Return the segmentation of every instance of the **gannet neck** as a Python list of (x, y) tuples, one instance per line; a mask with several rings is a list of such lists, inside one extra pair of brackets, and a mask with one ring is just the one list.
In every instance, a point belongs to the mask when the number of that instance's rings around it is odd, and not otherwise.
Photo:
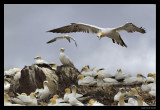
[(138, 95), (138, 91), (134, 88), (131, 88), (132, 91), (134, 95)]
[(4, 94), (4, 101), (7, 102), (8, 102), (8, 96), (5, 92)]
[(124, 95), (126, 94), (122, 93), (124, 94), (121, 94), (119, 98), (119, 102), (120, 106), (124, 106), (125, 102), (124, 104)]
[(52, 105), (56, 104), (56, 100), (53, 98), (50, 99), (51, 105)]
[(142, 97), (138, 95), (137, 98), (138, 96), (138, 106), (143, 106), (143, 102)]

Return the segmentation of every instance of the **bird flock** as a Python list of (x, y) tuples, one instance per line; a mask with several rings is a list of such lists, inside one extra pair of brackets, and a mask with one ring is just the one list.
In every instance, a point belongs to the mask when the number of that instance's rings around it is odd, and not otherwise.
[[(97, 67), (91, 67), (88, 65), (82, 67), (80, 73), (77, 77), (78, 87), (85, 86), (90, 86), (101, 87), (105, 86), (106, 87), (116, 85), (127, 85), (142, 84), (141, 86), (141, 90), (148, 93), (152, 96), (156, 96), (156, 74), (154, 73), (149, 73), (146, 77), (139, 73), (135, 76), (131, 76), (130, 74), (122, 72), (122, 69), (117, 69), (116, 73), (114, 76), (106, 72), (104, 68), (96, 69), (95, 68)], [(134, 32), (136, 31), (141, 33), (145, 33), (145, 30), (141, 27), (139, 28), (132, 23), (126, 23), (125, 25), (115, 28), (102, 28), (95, 26), (87, 24), (81, 23), (71, 23), (71, 25), (69, 25), (48, 31), (48, 32), (59, 33), (82, 32), (92, 33), (96, 33), (99, 40), (103, 37), (108, 37), (112, 39), (113, 43), (117, 43), (119, 45), (127, 47), (127, 46), (124, 42), (120, 36), (119, 32), (123, 30), (124, 30), (128, 32)], [(43, 82), (43, 88), (39, 89), (37, 89), (33, 92), (31, 92), (29, 96), (25, 93), (20, 93), (22, 94), (17, 93), (15, 98), (9, 98), (11, 97), (7, 94), (9, 90), (11, 85), (8, 81), (4, 80), (4, 105), (7, 106), (37, 106), (41, 104), (38, 104), (39, 99), (44, 101), (48, 99), (50, 95), (50, 91), (48, 87), (48, 82), (47, 80)], [(108, 106), (104, 104), (99, 102), (96, 98), (92, 98), (87, 102), (89, 103), (82, 103), (83, 98), (86, 98), (81, 94), (77, 93), (77, 88), (75, 85), (71, 85), (71, 87), (65, 88), (64, 89), (65, 94), (60, 99), (59, 95), (55, 94), (53, 96), (47, 103), (48, 106)], [(122, 87), (121, 89), (120, 87), (118, 92), (114, 97), (114, 101), (118, 101), (118, 105), (116, 106), (147, 106), (148, 104), (144, 102), (142, 96), (141, 97), (136, 89), (137, 88), (132, 88)], [(12, 68), (8, 70), (4, 70), (4, 79), (8, 77), (14, 77), (14, 80), (18, 82), (21, 77), (21, 69), (17, 68)], [(61, 63), (65, 66), (70, 66), (68, 67), (76, 68), (73, 62), (65, 53), (65, 49), (61, 48), (60, 50), (59, 59)], [(49, 63), (44, 60), (43, 61), (41, 56), (37, 56), (33, 59), (35, 59), (35, 64), (45, 64), (49, 65), (52, 69), (56, 70), (58, 65), (55, 62)], [(67, 35), (65, 35), (60, 37), (56, 37), (46, 43), (51, 43), (60, 39), (67, 39), (70, 43), (70, 39), (74, 41), (77, 48), (77, 44), (75, 40), (75, 39)]]

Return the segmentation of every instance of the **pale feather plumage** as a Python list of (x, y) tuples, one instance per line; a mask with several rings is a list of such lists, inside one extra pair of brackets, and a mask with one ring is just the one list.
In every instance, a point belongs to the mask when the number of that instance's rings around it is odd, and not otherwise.
[(48, 98), (49, 94), (50, 96), (50, 91), (47, 85), (48, 81), (44, 81), (43, 84), (44, 88), (38, 89), (37, 88), (35, 92), (37, 95), (39, 100), (45, 99)]
[(119, 32), (123, 30), (124, 30), (130, 33), (135, 32), (146, 33), (146, 32), (141, 26), (140, 28), (136, 26), (132, 23), (128, 23), (128, 22), (122, 26), (114, 28), (101, 28), (93, 25), (81, 23), (72, 23), (69, 25), (54, 29), (48, 31), (48, 32), (59, 33), (64, 33), (79, 32), (94, 33), (96, 33), (98, 36), (100, 40), (102, 36), (103, 37), (108, 37), (112, 39), (113, 43), (115, 43), (115, 42), (119, 45), (127, 47), (127, 46), (124, 42), (120, 36)]
[(60, 52), (59, 58), (62, 64), (64, 65), (68, 65), (74, 67), (74, 64), (73, 63), (67, 55), (65, 55), (64, 50), (66, 49), (62, 48), (61, 47)]
[(69, 42), (70, 44), (70, 40), (72, 40), (76, 43), (75, 44), (77, 48), (77, 44), (75, 39), (67, 35), (63, 35), (65, 36), (56, 37), (47, 42), (47, 43), (51, 43), (61, 39), (67, 39)]

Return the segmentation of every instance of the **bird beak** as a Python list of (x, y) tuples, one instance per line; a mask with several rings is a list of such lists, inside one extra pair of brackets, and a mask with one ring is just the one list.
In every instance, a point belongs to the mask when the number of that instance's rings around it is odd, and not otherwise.
[(101, 37), (101, 36), (97, 36), (99, 39), (100, 41)]

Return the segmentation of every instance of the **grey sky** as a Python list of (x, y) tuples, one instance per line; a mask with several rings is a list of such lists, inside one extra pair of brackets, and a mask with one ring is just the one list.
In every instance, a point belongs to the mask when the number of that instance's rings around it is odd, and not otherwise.
[[(86, 65), (95, 66), (98, 68), (105, 68), (107, 72), (108, 72), (114, 75), (117, 69), (121, 67), (124, 72), (127, 72), (133, 75), (139, 73), (146, 74), (150, 72), (152, 73), (156, 73), (156, 10), (156, 6), (153, 4), (88, 4), (5, 4), (4, 7), (4, 68), (8, 69), (12, 67), (17, 67), (22, 69), (25, 65), (29, 66), (35, 62), (33, 58), (36, 56), (40, 56), (46, 61), (50, 63), (54, 62), (60, 65), (59, 56), (59, 52), (60, 48), (65, 48), (65, 52), (70, 58), (74, 63), (74, 64), (79, 70)], [(65, 34), (60, 34), (45, 32), (49, 30), (67, 25), (71, 23), (84, 23), (107, 28), (117, 27), (125, 24), (127, 22), (131, 22), (139, 27), (145, 27), (147, 34), (142, 34), (137, 32), (133, 33), (128, 33), (125, 31), (120, 32), (123, 41), (127, 44), (127, 48), (121, 46), (113, 43), (111, 39), (105, 37), (100, 40), (96, 37), (96, 34), (90, 34), (78, 32), (79, 33), (66, 33), (75, 38), (79, 47), (77, 49), (73, 41), (69, 44), (67, 40), (59, 40), (54, 43), (50, 44), (46, 44), (46, 42), (55, 37), (60, 36)]]

